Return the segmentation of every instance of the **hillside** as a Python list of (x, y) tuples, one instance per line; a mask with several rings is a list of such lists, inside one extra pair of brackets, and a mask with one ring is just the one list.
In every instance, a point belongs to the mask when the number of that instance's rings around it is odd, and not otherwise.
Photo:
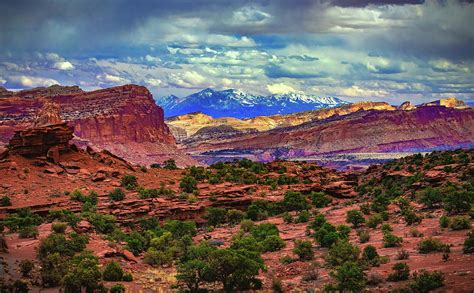
[[(411, 156), (383, 165), (376, 165), (363, 172), (340, 172), (311, 163), (282, 161), (263, 164), (245, 160), (203, 168), (175, 169), (170, 163), (163, 168), (137, 168), (106, 152), (83, 151), (72, 148), (61, 155), (57, 164), (40, 157), (28, 158), (14, 153), (2, 154), (0, 161), (2, 175), (0, 219), (3, 232), (0, 236), (0, 256), (5, 272), (0, 284), (4, 288), (24, 284), (34, 291), (48, 286), (52, 291), (87, 279), (89, 285), (110, 287), (120, 283), (127, 290), (167, 291), (192, 287), (190, 280), (196, 280), (198, 288), (238, 290), (259, 287), (263, 292), (277, 290), (291, 291), (342, 288), (359, 291), (365, 289), (374, 292), (406, 288), (416, 288), (469, 291), (473, 289), (471, 264), (473, 259), (472, 216), (469, 209), (474, 202), (473, 187), (473, 151), (453, 151)], [(221, 280), (212, 276), (222, 267), (228, 272)], [(238, 280), (231, 279), (232, 273), (242, 274)], [(196, 274), (203, 268), (211, 275)]]

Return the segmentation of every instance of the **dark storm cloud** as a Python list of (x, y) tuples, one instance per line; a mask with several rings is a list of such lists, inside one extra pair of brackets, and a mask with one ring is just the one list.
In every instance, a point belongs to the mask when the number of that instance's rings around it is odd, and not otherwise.
[(422, 4), (426, 1), (422, 0), (333, 0), (332, 3), (334, 5), (344, 7), (364, 7), (368, 5), (394, 5), (415, 4)]

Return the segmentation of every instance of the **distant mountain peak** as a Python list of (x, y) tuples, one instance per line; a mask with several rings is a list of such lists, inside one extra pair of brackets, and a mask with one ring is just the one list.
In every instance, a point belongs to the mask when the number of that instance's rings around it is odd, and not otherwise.
[(228, 89), (220, 91), (210, 88), (206, 88), (196, 93), (180, 98), (171, 95), (157, 99), (157, 103), (163, 107), (166, 117), (181, 115), (193, 112), (199, 112), (216, 117), (228, 117), (245, 118), (278, 114), (285, 114), (297, 112), (338, 106), (349, 103), (335, 97), (321, 97), (299, 93), (280, 94), (268, 95), (269, 96), (250, 94), (237, 89)]

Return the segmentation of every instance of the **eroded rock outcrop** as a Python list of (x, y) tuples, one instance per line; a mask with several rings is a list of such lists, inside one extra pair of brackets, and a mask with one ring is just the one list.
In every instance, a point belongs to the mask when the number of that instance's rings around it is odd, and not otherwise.
[(55, 102), (60, 106), (60, 117), (74, 129), (74, 143), (82, 147), (90, 145), (100, 149), (106, 149), (123, 158), (134, 163), (146, 165), (170, 159), (175, 159), (179, 165), (183, 166), (197, 163), (195, 161), (178, 150), (175, 144), (175, 140), (164, 121), (163, 110), (156, 105), (151, 94), (145, 87), (133, 85), (126, 85), (117, 87), (88, 92), (75, 89), (63, 90), (56, 88), (52, 96), (51, 91), (31, 90), (26, 94), (19, 92), (13, 97), (0, 99), (0, 141), (7, 142), (13, 135), (14, 131), (26, 128), (34, 119), (37, 111), (48, 100)]
[(73, 130), (67, 123), (62, 121), (59, 114), (60, 110), (59, 105), (50, 101), (46, 101), (43, 106), (39, 111), (37, 116), (30, 127), (24, 130), (16, 131), (14, 135), (10, 140), (8, 146), (11, 153), (30, 157), (39, 156), (48, 156), (54, 161), (58, 161), (60, 153), (69, 150), (69, 142), (73, 137)]

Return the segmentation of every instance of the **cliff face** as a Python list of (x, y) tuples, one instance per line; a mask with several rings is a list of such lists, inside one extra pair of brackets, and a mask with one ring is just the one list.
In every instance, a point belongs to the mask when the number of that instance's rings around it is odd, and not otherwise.
[(357, 153), (380, 152), (424, 151), (436, 149), (445, 149), (474, 146), (474, 108), (452, 108), (441, 106), (423, 106), (409, 111), (392, 109), (383, 111), (372, 110), (355, 112), (342, 116), (337, 115), (324, 119), (311, 121), (297, 126), (280, 128), (258, 133), (238, 135), (225, 139), (219, 139), (208, 141), (194, 142), (186, 146), (186, 151), (198, 157), (215, 156), (232, 152), (234, 154), (242, 153), (255, 155), (255, 159), (265, 161), (277, 158), (288, 158), (324, 154), (353, 152)]
[(240, 119), (231, 117), (215, 118), (205, 114), (198, 112), (177, 116), (167, 119), (166, 123), (174, 128), (176, 136), (179, 142), (188, 143), (186, 140), (187, 138), (195, 140), (192, 136), (201, 129), (211, 127), (219, 127), (223, 125), (245, 132), (266, 131), (276, 128), (294, 126), (314, 120), (321, 120), (336, 115), (346, 115), (357, 111), (378, 110), (395, 110), (396, 108), (384, 102), (361, 102), (359, 103), (349, 104), (337, 107), (314, 110), (282, 115), (260, 116), (247, 119)]
[[(194, 164), (193, 160), (178, 151), (175, 144), (175, 140), (164, 121), (163, 110), (156, 105), (151, 94), (145, 87), (133, 85), (126, 85), (117, 87), (88, 92), (77, 91), (69, 94), (55, 94), (51, 96), (43, 96), (42, 91), (37, 95), (29, 93), (26, 97), (10, 97), (0, 99), (0, 140), (5, 143), (12, 136), (14, 131), (23, 129), (32, 122), (42, 105), (47, 101), (55, 102), (60, 106), (61, 118), (74, 128), (75, 143), (82, 146), (89, 145), (102, 149), (113, 151), (119, 156), (134, 163), (147, 164), (158, 162), (171, 158), (177, 160), (178, 164), (183, 165)], [(56, 88), (55, 92), (64, 92)]]

